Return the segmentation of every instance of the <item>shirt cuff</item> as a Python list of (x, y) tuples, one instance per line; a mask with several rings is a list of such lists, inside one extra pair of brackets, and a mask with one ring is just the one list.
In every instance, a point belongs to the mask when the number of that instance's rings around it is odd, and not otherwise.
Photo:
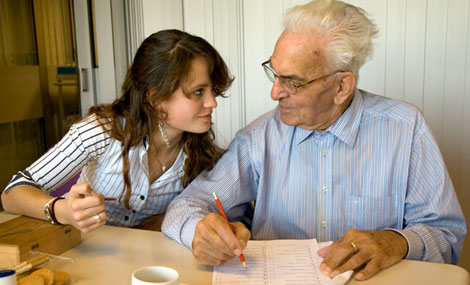
[(424, 244), (418, 234), (410, 230), (405, 229), (401, 230), (394, 229), (390, 228), (384, 229), (386, 230), (390, 230), (400, 234), (401, 235), (406, 239), (408, 246), (408, 252), (405, 258), (403, 259), (417, 260), (421, 260), (422, 255), (424, 250)]
[(182, 243), (190, 249), (192, 250), (192, 243), (195, 233), (197, 223), (198, 223), (203, 219), (201, 218), (197, 219), (194, 219), (190, 221), (188, 221), (182, 230), (181, 235), (181, 239)]

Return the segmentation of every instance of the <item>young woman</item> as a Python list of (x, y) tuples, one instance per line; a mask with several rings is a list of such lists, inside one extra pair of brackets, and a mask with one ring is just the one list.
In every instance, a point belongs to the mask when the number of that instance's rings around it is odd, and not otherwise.
[[(123, 95), (111, 104), (92, 107), (89, 116), (73, 126), (61, 141), (29, 167), (15, 175), (1, 195), (4, 209), (10, 212), (48, 220), (57, 224), (70, 224), (83, 232), (90, 232), (105, 224), (132, 227), (147, 223), (157, 215), (164, 213), (170, 201), (202, 171), (213, 167), (223, 151), (215, 145), (213, 132), (211, 128), (211, 112), (217, 105), (215, 97), (223, 94), (233, 81), (223, 60), (216, 50), (204, 39), (176, 30), (164, 30), (149, 36), (139, 47), (122, 87)], [(54, 198), (48, 195), (81, 170), (81, 174), (77, 185), (72, 186), (65, 198)]]

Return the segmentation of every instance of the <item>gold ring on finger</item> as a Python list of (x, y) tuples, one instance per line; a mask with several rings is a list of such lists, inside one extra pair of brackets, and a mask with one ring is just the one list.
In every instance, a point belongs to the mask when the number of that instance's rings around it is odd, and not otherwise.
[(98, 214), (94, 216), (93, 216), (97, 224), (101, 223), (101, 220), (99, 214)]
[(354, 253), (357, 253), (357, 247), (355, 243), (354, 242), (350, 242), (350, 243), (354, 250)]

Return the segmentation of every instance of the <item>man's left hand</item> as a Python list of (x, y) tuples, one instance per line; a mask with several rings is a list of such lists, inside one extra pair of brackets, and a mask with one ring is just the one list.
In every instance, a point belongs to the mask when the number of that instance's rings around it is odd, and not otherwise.
[(408, 251), (408, 245), (406, 240), (403, 236), (396, 232), (388, 230), (376, 231), (368, 231), (352, 229), (338, 241), (327, 247), (321, 249), (317, 252), (324, 259), (319, 269), (325, 274), (333, 278), (337, 275), (349, 270), (354, 270), (364, 265), (366, 267), (356, 274), (355, 280), (365, 280), (373, 276), (380, 270), (396, 263), (405, 257)]

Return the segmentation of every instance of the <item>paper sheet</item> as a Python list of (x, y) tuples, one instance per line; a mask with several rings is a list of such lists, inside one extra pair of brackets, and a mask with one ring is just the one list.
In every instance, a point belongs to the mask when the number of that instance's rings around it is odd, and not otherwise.
[(243, 253), (247, 263), (247, 270), (243, 267), (239, 259), (235, 258), (227, 262), (220, 266), (214, 267), (213, 278), (212, 285), (233, 284), (247, 284), (254, 285), (261, 284), (265, 285), (284, 284), (300, 284), (304, 285), (309, 284), (315, 285), (330, 284), (343, 284), (348, 280), (353, 271), (343, 273), (332, 280), (318, 269), (322, 259), (316, 252), (320, 248), (315, 238), (309, 240), (281, 240), (259, 241), (249, 241), (247, 247)]

